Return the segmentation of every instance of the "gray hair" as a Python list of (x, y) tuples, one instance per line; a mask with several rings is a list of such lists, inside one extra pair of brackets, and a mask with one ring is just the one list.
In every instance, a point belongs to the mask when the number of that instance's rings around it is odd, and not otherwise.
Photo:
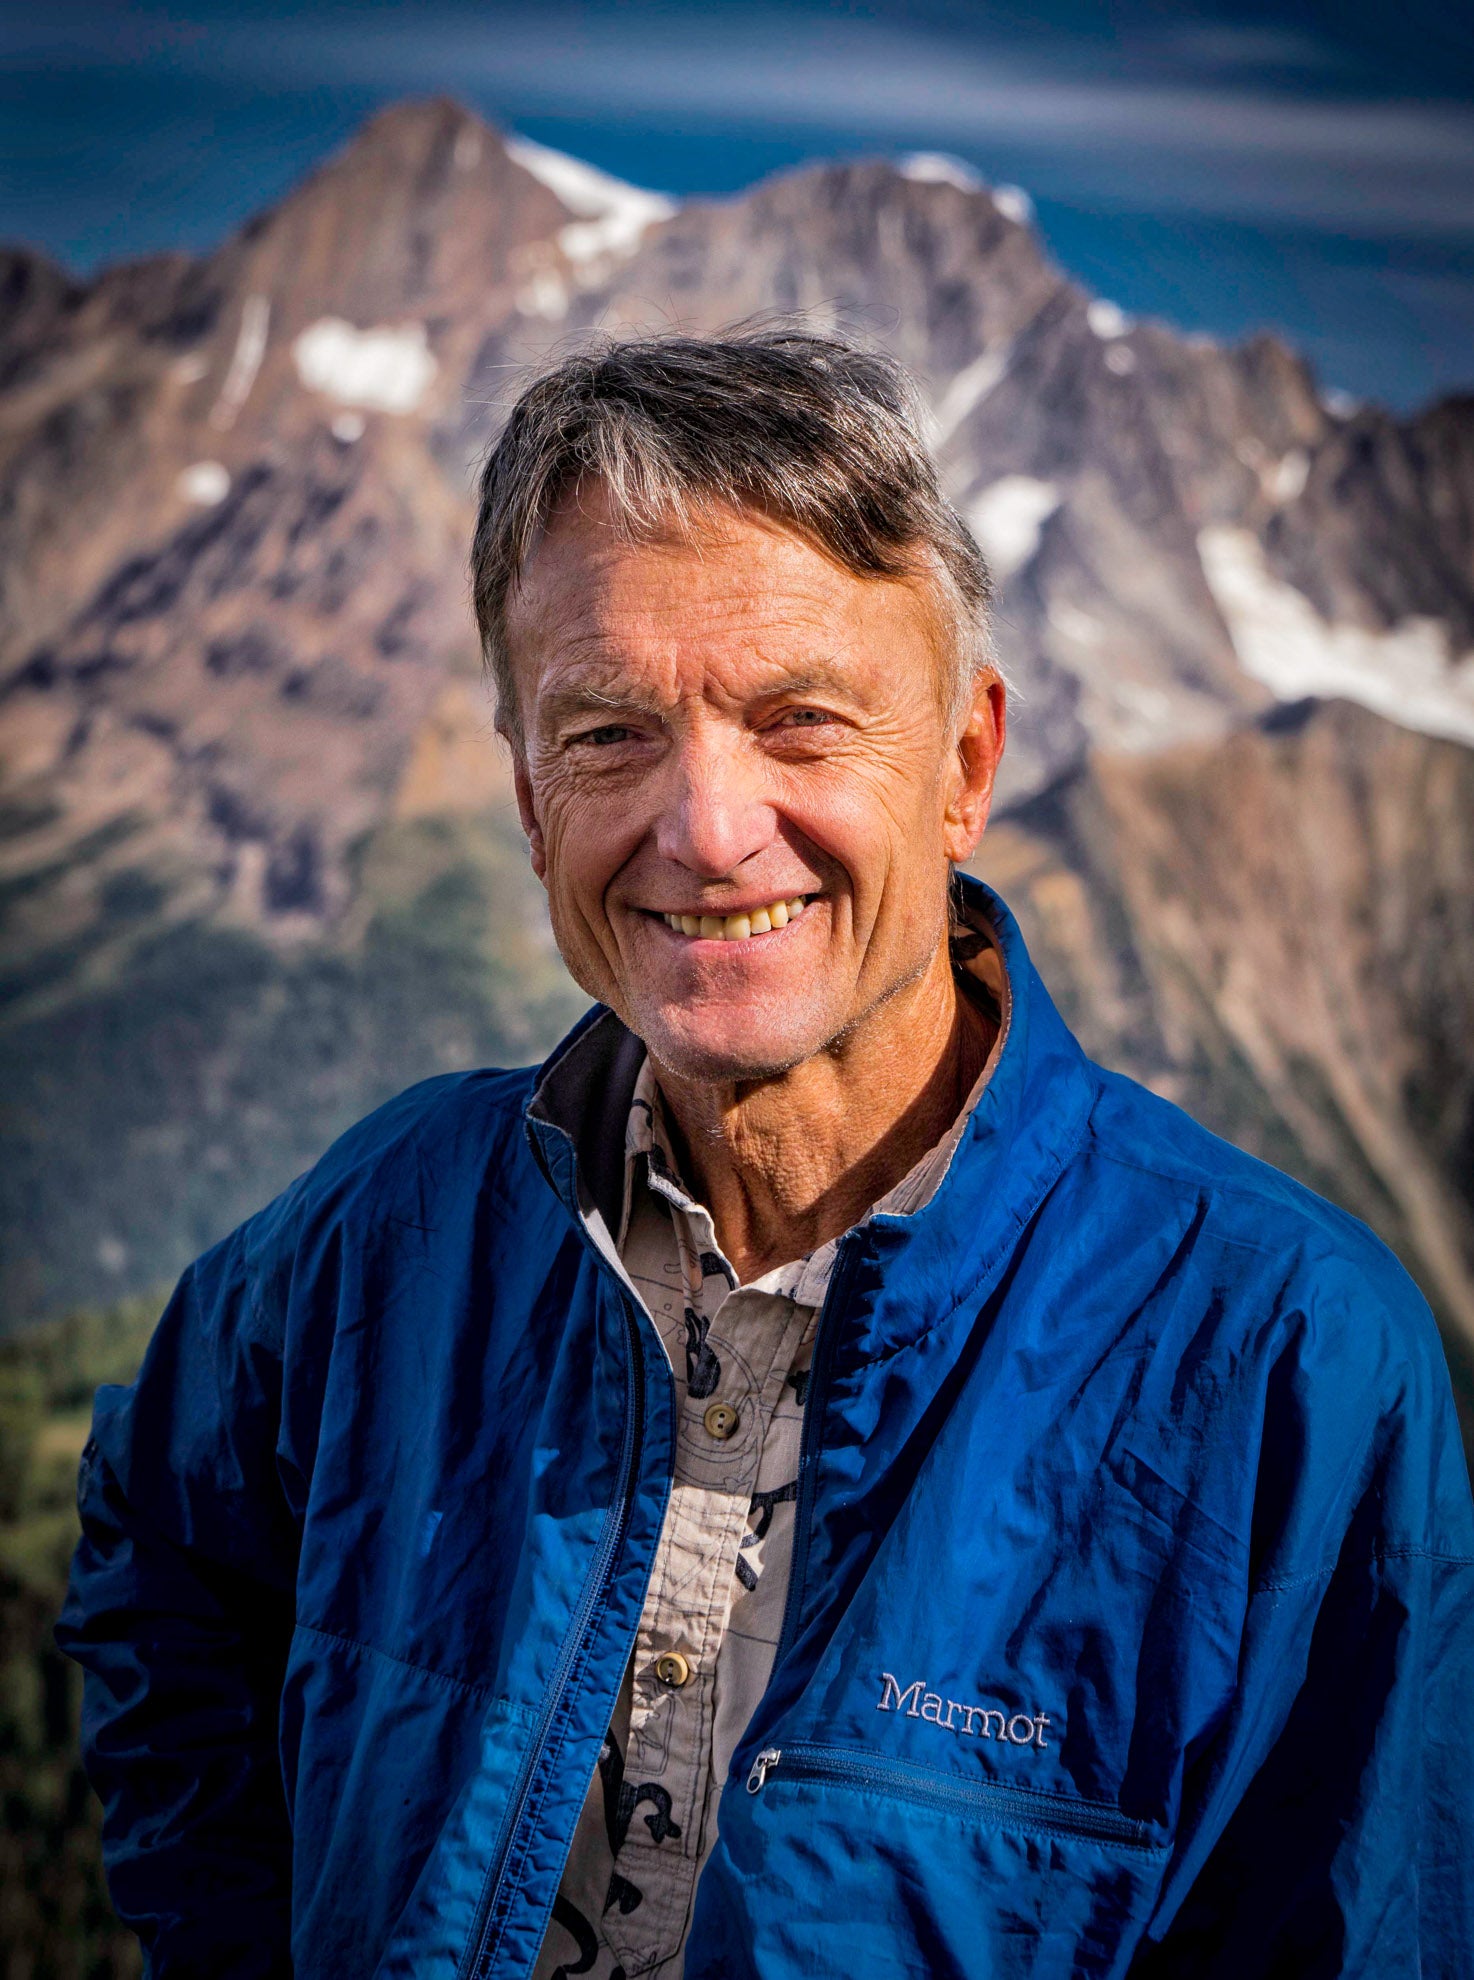
[(622, 524), (637, 535), (683, 526), (723, 508), (760, 513), (795, 532), (860, 578), (927, 578), (935, 595), (952, 650), (952, 678), (944, 683), (949, 713), (960, 711), (976, 674), (993, 665), (986, 617), (993, 589), (985, 559), (967, 527), (943, 494), (922, 434), (923, 416), (912, 380), (894, 359), (831, 336), (768, 328), (705, 338), (676, 335), (601, 343), (558, 362), (521, 393), (483, 465), (472, 557), (473, 598), (483, 654), (496, 688), (499, 724), (516, 744), (521, 732), (505, 629), (510, 600), (557, 504), (587, 478), (598, 478)]

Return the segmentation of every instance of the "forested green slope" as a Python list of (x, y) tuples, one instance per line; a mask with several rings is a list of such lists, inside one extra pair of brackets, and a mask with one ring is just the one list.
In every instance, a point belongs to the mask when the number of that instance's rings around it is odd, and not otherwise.
[(131, 1300), (114, 1308), (83, 1310), (0, 1343), (0, 1806), (0, 1975), (5, 1980), (122, 1980), (141, 1971), (136, 1943), (111, 1914), (102, 1878), (98, 1842), (100, 1811), (76, 1759), (81, 1675), (57, 1650), (51, 1635), (77, 1533), (75, 1486), (77, 1462), (89, 1426), (94, 1389), (102, 1382), (131, 1380), (161, 1306), (153, 1297)]

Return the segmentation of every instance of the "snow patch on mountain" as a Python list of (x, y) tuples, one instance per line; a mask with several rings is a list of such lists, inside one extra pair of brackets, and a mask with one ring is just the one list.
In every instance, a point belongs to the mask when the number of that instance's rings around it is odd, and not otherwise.
[(1132, 319), (1114, 302), (1104, 298), (1095, 298), (1088, 304), (1086, 314), (1088, 326), (1095, 336), (1105, 342), (1126, 335), (1132, 326)]
[(1002, 477), (973, 498), (968, 508), (968, 519), (997, 579), (1004, 579), (1029, 561), (1037, 549), (1043, 525), (1060, 505), (1061, 494), (1056, 484), (1016, 473)]
[(983, 352), (955, 375), (937, 401), (934, 415), (935, 429), (932, 443), (939, 446), (948, 439), (968, 415), (1001, 381), (1007, 371), (1011, 355), (1011, 344), (1001, 344)]
[(937, 152), (915, 152), (902, 157), (897, 164), (902, 177), (913, 182), (927, 184), (946, 184), (966, 193), (988, 192), (994, 206), (1006, 219), (1019, 226), (1029, 226), (1035, 218), (1034, 202), (1028, 193), (1018, 185), (1006, 184), (989, 189), (983, 177), (971, 166), (955, 155)]
[(1260, 541), (1251, 531), (1217, 525), (1199, 533), (1198, 546), (1206, 579), (1227, 625), (1241, 666), (1283, 701), (1340, 698), (1358, 703), (1405, 728), (1474, 745), (1474, 652), (1455, 657), (1445, 625), (1432, 617), (1413, 617), (1384, 632), (1323, 619), (1307, 597), (1270, 571)]
[(524, 281), (519, 284), (515, 297), (516, 307), (521, 314), (541, 318), (548, 321), (558, 321), (567, 315), (572, 297), (568, 284), (553, 266), (534, 266)]
[(578, 219), (560, 230), (557, 243), (570, 260), (577, 262), (632, 252), (648, 226), (670, 217), (677, 209), (675, 200), (631, 185), (577, 159), (518, 135), (506, 140), (507, 156), (552, 191)]
[(181, 470), (176, 481), (176, 490), (182, 498), (196, 505), (208, 507), (215, 506), (225, 498), (230, 489), (230, 475), (221, 463), (212, 459), (204, 459), (193, 463)]
[(935, 152), (916, 152), (903, 157), (898, 165), (901, 175), (909, 181), (920, 183), (943, 183), (965, 192), (974, 193), (983, 190), (984, 182), (980, 175), (964, 161), (950, 154)]
[(1351, 420), (1361, 411), (1363, 402), (1352, 394), (1341, 388), (1328, 387), (1319, 393), (1320, 402), (1326, 412), (1338, 420)]
[(994, 205), (1007, 219), (1020, 226), (1031, 226), (1035, 216), (1035, 206), (1032, 198), (1021, 186), (1005, 184), (994, 188), (991, 195)]
[(295, 339), (291, 350), (301, 384), (347, 405), (392, 413), (408, 413), (418, 408), (439, 367), (429, 348), (425, 326), (418, 322), (362, 330), (343, 319), (331, 316), (318, 319)]
[(211, 424), (222, 431), (232, 425), (251, 392), (267, 348), (271, 309), (267, 296), (252, 293), (244, 298), (236, 342), (225, 378), (210, 416)]
[(1267, 492), (1273, 501), (1281, 505), (1296, 501), (1304, 489), (1309, 475), (1310, 457), (1304, 448), (1293, 448), (1275, 462), (1267, 477)]

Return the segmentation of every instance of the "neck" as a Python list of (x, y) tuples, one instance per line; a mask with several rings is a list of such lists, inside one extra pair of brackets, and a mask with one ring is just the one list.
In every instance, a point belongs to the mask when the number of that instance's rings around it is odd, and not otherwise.
[(682, 1169), (711, 1213), (719, 1242), (743, 1283), (809, 1252), (848, 1229), (937, 1143), (956, 1119), (986, 1062), (996, 1029), (958, 989), (944, 942), (924, 974), (875, 1010), (826, 1050), (784, 1074), (756, 1082), (712, 1083), (685, 1080), (655, 1065)]

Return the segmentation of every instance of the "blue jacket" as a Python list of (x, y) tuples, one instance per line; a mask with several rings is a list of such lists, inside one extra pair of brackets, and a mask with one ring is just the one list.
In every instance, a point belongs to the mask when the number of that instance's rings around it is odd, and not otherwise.
[[(772, 1680), (734, 1762), (688, 1940), (687, 1976), (788, 1976), (1467, 1975), (1474, 1973), (1474, 1525), (1445, 1366), (1429, 1313), (1395, 1260), (1357, 1223), (1083, 1055), (1038, 981), (1003, 903), (978, 889), (1007, 958), (1012, 1003), (1001, 1060), (937, 1196), (911, 1217), (878, 1216), (846, 1236), (822, 1316), (806, 1409), (791, 1591)], [(86, 1667), (85, 1754), (103, 1801), (111, 1891), (163, 1975), (499, 1980), (531, 1971), (637, 1626), (672, 1471), (673, 1385), (658, 1339), (611, 1255), (627, 1100), (641, 1048), (607, 1011), (594, 1010), (539, 1072), (472, 1072), (419, 1085), (346, 1135), (307, 1176), (186, 1272), (133, 1387), (101, 1390), (82, 1473), (83, 1530), (59, 1640)], [(603, 1096), (581, 1148), (563, 1128), (570, 1082)]]

